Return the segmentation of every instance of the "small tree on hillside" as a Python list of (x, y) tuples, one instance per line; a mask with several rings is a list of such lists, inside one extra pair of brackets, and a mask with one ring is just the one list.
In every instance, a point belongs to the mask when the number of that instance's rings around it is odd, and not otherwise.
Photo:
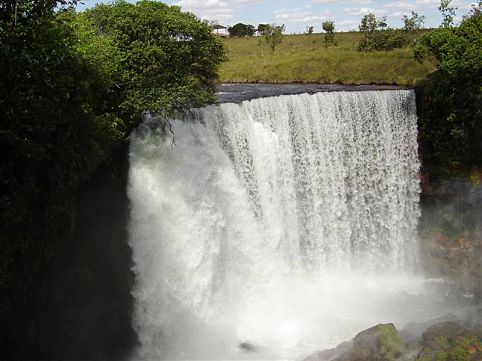
[(331, 45), (336, 45), (334, 30), (335, 32), (335, 26), (334, 21), (326, 21), (322, 23), (322, 27), (325, 32), (324, 41), (325, 39), (325, 46), (327, 47)]
[(389, 50), (395, 47), (399, 47), (401, 40), (398, 33), (392, 29), (386, 30), (387, 26), (386, 17), (379, 18), (378, 19), (374, 13), (369, 12), (368, 14), (363, 17), (359, 26), (359, 30), (364, 33), (362, 38), (358, 46), (358, 50), (362, 51), (379, 50)]
[(374, 13), (369, 12), (369, 13), (362, 18), (361, 23), (359, 26), (359, 30), (364, 33), (368, 36), (372, 34), (373, 32), (387, 28), (386, 17), (379, 18), (378, 19)]
[(231, 37), (250, 37), (254, 35), (256, 31), (256, 28), (252, 25), (240, 23), (238, 23), (228, 28), (228, 31)]
[(314, 28), (313, 26), (308, 26), (306, 29), (306, 33), (309, 35), (313, 34)]
[(404, 24), (403, 30), (405, 31), (407, 38), (407, 42), (411, 42), (412, 45), (415, 45), (417, 40), (418, 34), (423, 25), (425, 20), (425, 16), (419, 14), (413, 11), (412, 10), (411, 16), (405, 15), (401, 18)]
[(269, 26), (269, 24), (259, 24), (257, 28), (257, 30), (258, 34), (262, 36), (264, 35), (266, 31)]
[(417, 31), (421, 29), (423, 25), (425, 20), (425, 16), (419, 14), (413, 11), (412, 10), (411, 15), (412, 16), (404, 15), (402, 16), (401, 20), (403, 21), (404, 25), (404, 30), (412, 32), (413, 31)]
[(457, 8), (452, 6), (451, 5), (451, 0), (441, 0), (440, 5), (438, 9), (442, 14), (442, 18), (443, 18), (442, 22), (441, 27), (445, 28), (449, 28), (453, 26), (454, 24), (454, 19), (456, 15), (456, 12)]
[(274, 52), (277, 45), (278, 46), (282, 41), (283, 37), (283, 33), (285, 30), (285, 25), (277, 26), (276, 24), (272, 24), (267, 26), (267, 28), (263, 36), (264, 36), (265, 41), (270, 48), (271, 48), (272, 52)]

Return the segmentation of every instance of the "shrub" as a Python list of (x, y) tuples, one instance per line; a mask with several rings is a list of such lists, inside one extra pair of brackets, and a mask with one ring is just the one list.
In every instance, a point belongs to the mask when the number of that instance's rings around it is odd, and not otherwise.
[(325, 39), (325, 46), (327, 47), (331, 45), (336, 45), (336, 43), (334, 35), (335, 29), (335, 25), (333, 21), (324, 21), (322, 25), (323, 29), (325, 32), (324, 41)]
[(274, 52), (276, 47), (282, 42), (283, 37), (283, 33), (285, 29), (285, 25), (277, 26), (276, 24), (272, 24), (267, 27), (263, 36), (265, 41), (272, 51), (273, 52)]

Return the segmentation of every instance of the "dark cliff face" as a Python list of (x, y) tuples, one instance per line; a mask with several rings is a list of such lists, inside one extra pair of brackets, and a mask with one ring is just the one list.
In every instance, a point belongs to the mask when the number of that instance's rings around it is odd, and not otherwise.
[(48, 305), (41, 317), (41, 326), (40, 353), (44, 359), (57, 360), (122, 360), (129, 356), (137, 342), (137, 336), (132, 326), (133, 299), (131, 293), (134, 277), (131, 270), (132, 262), (131, 250), (128, 244), (128, 234), (127, 230), (129, 211), (126, 189), (128, 170), (127, 147), (115, 156), (112, 162), (114, 166), (102, 169), (89, 181), (85, 184), (77, 194), (74, 214), (72, 219), (71, 238), (59, 252), (49, 270)]
[(421, 199), (422, 216), (419, 223), (419, 232), (425, 269), (429, 275), (446, 278), (454, 284), (454, 291), (472, 295), (476, 302), (482, 302), (482, 186), (475, 179), (459, 178), (455, 178), (436, 184), (430, 184), (425, 182)]

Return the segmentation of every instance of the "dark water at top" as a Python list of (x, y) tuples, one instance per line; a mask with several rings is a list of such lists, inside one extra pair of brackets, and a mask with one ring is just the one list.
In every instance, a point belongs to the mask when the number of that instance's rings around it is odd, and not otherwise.
[(351, 91), (369, 91), (392, 90), (409, 89), (408, 87), (404, 87), (393, 85), (353, 85), (331, 84), (280, 84), (258, 83), (235, 83), (229, 84), (227, 83), (217, 86), (216, 93), (218, 98), (221, 103), (225, 103), (232, 102), (236, 103), (257, 98), (261, 98), (273, 96), (301, 94), (305, 93), (312, 94), (320, 92)]

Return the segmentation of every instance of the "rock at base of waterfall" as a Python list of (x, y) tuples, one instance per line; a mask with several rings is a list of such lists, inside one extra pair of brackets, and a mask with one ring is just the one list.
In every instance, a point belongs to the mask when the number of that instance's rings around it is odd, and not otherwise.
[(430, 326), (423, 334), (423, 346), (416, 360), (421, 361), (454, 360), (482, 361), (482, 341), (476, 331), (466, 329), (458, 323), (452, 322), (442, 322)]
[(260, 351), (260, 347), (253, 343), (248, 341), (244, 341), (246, 342), (240, 342), (238, 346), (240, 350), (244, 351), (242, 352), (253, 353), (258, 352)]
[(380, 324), (359, 333), (351, 342), (346, 342), (340, 345), (334, 350), (323, 351), (308, 357), (305, 361), (395, 361), (407, 351), (407, 346), (405, 342), (401, 337), (393, 324)]

